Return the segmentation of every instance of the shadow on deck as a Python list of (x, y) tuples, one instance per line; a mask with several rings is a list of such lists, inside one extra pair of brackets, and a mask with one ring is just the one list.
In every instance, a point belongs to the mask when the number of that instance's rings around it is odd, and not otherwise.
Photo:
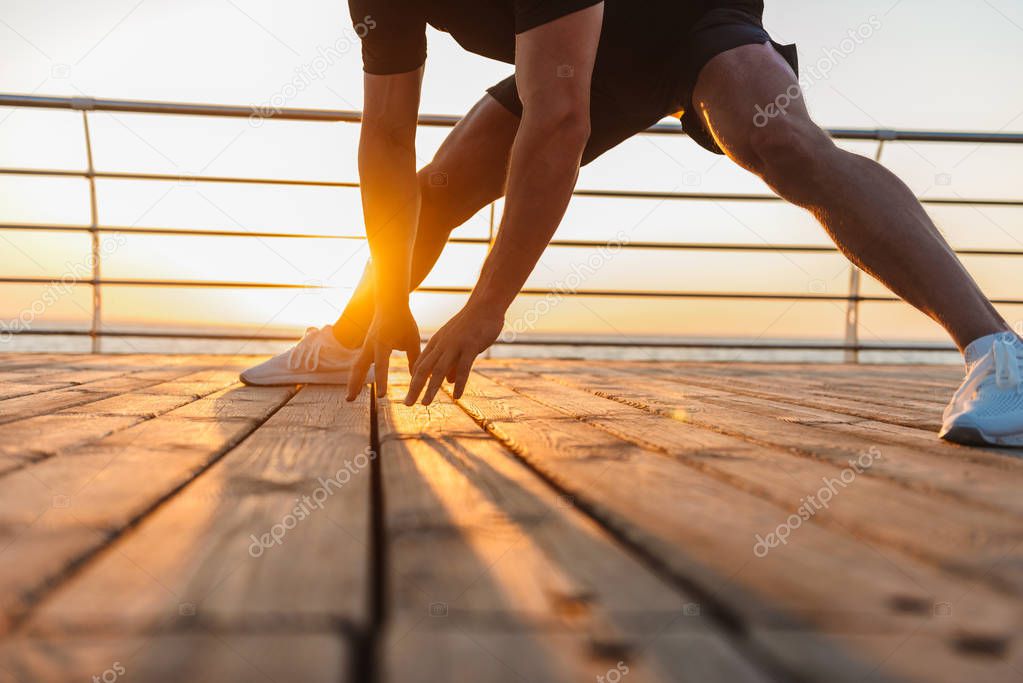
[(464, 399), (408, 408), (399, 402), (407, 377), (394, 376), (390, 400), (345, 402), (340, 387), (243, 388), (236, 376), (251, 357), (11, 355), (0, 357), (0, 596), (3, 602), (0, 681), (128, 680), (147, 681), (618, 681), (1017, 681), (1023, 679), (1020, 596), (1023, 591), (1023, 462), (1009, 451), (961, 448), (935, 439), (941, 409), (961, 376), (958, 367), (768, 365), (486, 360), (479, 365)]

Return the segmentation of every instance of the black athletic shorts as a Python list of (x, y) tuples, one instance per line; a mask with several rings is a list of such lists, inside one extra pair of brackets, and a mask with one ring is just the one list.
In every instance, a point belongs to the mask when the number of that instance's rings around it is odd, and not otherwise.
[[(679, 37), (678, 50), (665, 70), (664, 83), (641, 93), (621, 94), (632, 84), (594, 81), (591, 96), (591, 136), (583, 156), (584, 165), (631, 137), (664, 118), (682, 111), (680, 122), (686, 133), (703, 147), (717, 154), (724, 154), (692, 105), (692, 92), (701, 69), (717, 55), (744, 45), (771, 43), (798, 75), (798, 63), (795, 45), (781, 45), (773, 41), (763, 26), (763, 0), (713, 0), (709, 9)], [(488, 93), (515, 115), (522, 116), (522, 105), (517, 92), (514, 75), (487, 89)]]

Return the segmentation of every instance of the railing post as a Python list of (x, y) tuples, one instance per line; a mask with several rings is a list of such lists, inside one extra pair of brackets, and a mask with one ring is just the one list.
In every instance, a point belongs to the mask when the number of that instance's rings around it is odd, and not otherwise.
[(859, 315), (861, 272), (857, 266), (850, 263), (849, 296), (847, 307), (845, 325), (845, 343), (847, 347), (845, 354), (845, 363), (859, 363), (859, 352), (858, 348), (859, 342)]
[(95, 172), (89, 123), (87, 110), (83, 109), (82, 116), (85, 140), (87, 167), (86, 175), (90, 194), (90, 220), (89, 231), (91, 239), (91, 254), (92, 262), (91, 277), (92, 299), (92, 317), (90, 329), (91, 347), (92, 354), (101, 352), (102, 296), (100, 281), (101, 277), (101, 252)]
[(496, 202), (490, 202), (489, 209), (488, 243), (487, 254), (488, 256), (493, 247), (495, 239), (496, 228), (495, 224)]

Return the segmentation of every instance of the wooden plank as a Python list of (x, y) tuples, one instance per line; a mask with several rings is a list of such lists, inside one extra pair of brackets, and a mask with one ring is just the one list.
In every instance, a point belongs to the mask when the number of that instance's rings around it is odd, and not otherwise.
[(236, 360), (226, 359), (219, 362), (216, 366), (180, 362), (156, 369), (145, 369), (130, 374), (98, 381), (77, 388), (83, 391), (109, 392), (133, 388), (135, 380), (145, 380), (149, 382), (138, 392), (143, 393), (190, 395), (197, 395), (193, 386), (201, 390), (208, 384), (214, 382), (223, 385), (239, 383), (238, 371), (240, 367)]
[(175, 411), (114, 433), (98, 441), (69, 451), (65, 456), (35, 462), (0, 479), (0, 546), (6, 570), (0, 574), (0, 603), (4, 619), (0, 631), (20, 619), (53, 582), (104, 545), (108, 538), (124, 531), (162, 499), (182, 486), (249, 434), (293, 394), (292, 388), (244, 388), (225, 390), (200, 400), (210, 402), (244, 400), (250, 412), (246, 418), (219, 421), (177, 417)]
[[(0, 424), (53, 412), (89, 403), (129, 391), (135, 391), (161, 383), (162, 378), (134, 376), (129, 369), (122, 368), (117, 370), (104, 370), (88, 381), (77, 383), (68, 388), (61, 388), (33, 394), (0, 400)], [(189, 373), (187, 368), (177, 368), (173, 376), (182, 376)]]
[(140, 379), (154, 379), (166, 381), (190, 372), (194, 373), (204, 369), (229, 368), (240, 370), (251, 364), (252, 358), (203, 355), (93, 355), (78, 357), (59, 354), (34, 356), (29, 361), (18, 363), (9, 355), (0, 354), (0, 386), (8, 384), (38, 384), (45, 390), (73, 387), (88, 388), (89, 384), (128, 375)]
[(87, 362), (87, 359), (91, 358), (91, 354), (36, 353), (0, 353), (0, 369), (7, 371), (14, 371), (27, 370), (32, 368), (57, 364), (68, 366), (81, 362)]
[[(179, 375), (170, 380), (142, 387), (137, 390), (66, 409), (62, 413), (101, 415), (129, 415), (147, 417), (153, 417), (172, 409), (184, 406), (200, 398), (230, 386), (239, 384), (237, 371), (233, 369), (205, 369), (200, 371)], [(232, 400), (228, 405), (237, 405)]]
[[(170, 381), (143, 387), (135, 391), (78, 405), (52, 414), (35, 416), (0, 425), (0, 475), (18, 468), (29, 462), (52, 456), (61, 450), (85, 444), (192, 402), (236, 383), (237, 375), (234, 370), (204, 370), (183, 375)], [(196, 415), (198, 410), (205, 410), (210, 418), (218, 412), (241, 404), (233, 398), (229, 401), (207, 402), (197, 403), (195, 408), (183, 410), (178, 416)]]
[[(716, 384), (708, 382), (693, 383), (668, 376), (659, 377), (683, 385), (683, 391), (689, 393), (698, 389), (710, 396), (715, 396), (724, 391), (733, 397), (733, 401), (776, 406), (780, 409), (814, 411), (831, 414), (823, 421), (838, 424), (845, 422), (858, 430), (870, 430), (873, 438), (888, 442), (923, 448), (929, 451), (982, 464), (986, 464), (1006, 469), (1019, 469), (1023, 464), (1018, 457), (1019, 449), (964, 447), (937, 440), (936, 429), (931, 426), (924, 428), (907, 426), (871, 417), (852, 415), (840, 409), (830, 410), (826, 407), (810, 407), (787, 398), (755, 396), (743, 391), (737, 391), (731, 381), (720, 381)], [(834, 420), (834, 415), (845, 415), (848, 419)], [(628, 370), (625, 366), (618, 365), (616, 371)], [(559, 371), (566, 370), (569, 366), (561, 365)], [(645, 371), (640, 376), (649, 377)], [(635, 373), (629, 373), (635, 378)]]
[(410, 624), (398, 624), (389, 631), (384, 644), (386, 656), (382, 680), (406, 683), (433, 683), (437, 681), (484, 681), (491, 683), (586, 681), (620, 681), (698, 683), (713, 681), (736, 682), (769, 680), (752, 671), (735, 672), (736, 667), (727, 660), (732, 654), (720, 640), (701, 633), (669, 632), (651, 637), (651, 644), (672, 656), (655, 670), (648, 665), (649, 649), (636, 652), (594, 649), (584, 640), (564, 632), (529, 632), (513, 630), (482, 630), (468, 627), (432, 628), (432, 621), (421, 620)]
[[(990, 453), (1019, 459), (1019, 449), (963, 447), (938, 440), (936, 436), (937, 426), (930, 420), (924, 420), (921, 426), (908, 426), (886, 418), (876, 409), (864, 410), (861, 405), (847, 410), (849, 403), (838, 400), (829, 405), (828, 401), (809, 400), (774, 390), (768, 380), (758, 389), (743, 388), (731, 380), (684, 377), (684, 369), (674, 374), (666, 374), (659, 369), (655, 374), (648, 363), (600, 363), (600, 369), (629, 374), (632, 378), (640, 377), (664, 380), (677, 383), (688, 393), (698, 388), (709, 390), (709, 395), (716, 395), (724, 391), (732, 395), (735, 400), (757, 401), (791, 410), (803, 409), (828, 413), (832, 416), (824, 421), (834, 423), (837, 429), (846, 430), (839, 424), (846, 423), (856, 430), (869, 430), (884, 441), (922, 447), (950, 454), (955, 453), (955, 457), (973, 462), (995, 464), (1004, 468), (1014, 468), (1023, 465), (1020, 461), (1014, 464), (1003, 457), (991, 458)], [(593, 364), (585, 365), (572, 361), (542, 361), (543, 371), (558, 372), (574, 372), (582, 367), (584, 372), (593, 368)], [(835, 415), (845, 416), (840, 419), (834, 419)], [(671, 367), (683, 367), (679, 363)]]
[[(791, 371), (783, 373), (762, 371), (755, 379), (771, 382), (780, 388), (822, 397), (837, 397), (858, 401), (868, 406), (893, 406), (899, 409), (914, 409), (925, 415), (933, 414), (936, 409), (939, 415), (951, 398), (959, 383), (913, 384), (897, 377), (837, 377), (819, 376), (807, 377), (805, 372), (795, 373)], [(740, 377), (750, 377), (745, 373)]]
[[(886, 669), (897, 669), (901, 679), (923, 683), (946, 680), (951, 682), (1016, 683), (1023, 679), (1023, 650), (1014, 643), (980, 637), (942, 640), (930, 634), (917, 631), (909, 633), (849, 634), (841, 639), (857, 651), (878, 653)], [(769, 647), (789, 664), (805, 664), (809, 658), (821, 669), (826, 669), (831, 663), (831, 655), (827, 648), (820, 648), (818, 642), (830, 640), (829, 636), (795, 631), (765, 631), (756, 633), (756, 637), (769, 642)], [(932, 661), (936, 653), (954, 655), (953, 668), (935, 673), (936, 666)], [(878, 681), (883, 672), (879, 668), (872, 667), (863, 670), (858, 680), (867, 683)], [(827, 681), (832, 679), (826, 677), (818, 680)]]
[(219, 364), (215, 357), (145, 355), (91, 355), (78, 358), (58, 355), (51, 358), (42, 357), (27, 365), (13, 365), (0, 362), (0, 367), (14, 379), (21, 381), (32, 380), (47, 384), (59, 384), (85, 385), (93, 382), (130, 374), (151, 373), (163, 370), (172, 372), (181, 367), (186, 367), (194, 370)]
[(668, 585), (620, 547), (606, 532), (548, 486), (445, 397), (429, 407), (405, 407), (401, 402), (407, 388), (391, 377), (390, 398), (380, 403), (381, 478), (385, 497), (384, 519), (387, 565), (387, 598), (393, 618), (385, 633), (386, 681), (486, 680), (495, 681), (598, 679), (621, 665), (635, 681), (706, 681), (711, 671), (718, 680), (761, 681), (770, 680), (709, 613), (700, 613), (698, 598)]
[(730, 370), (741, 369), (753, 372), (795, 374), (838, 380), (844, 379), (857, 381), (894, 379), (902, 383), (910, 383), (922, 386), (943, 386), (958, 384), (964, 373), (963, 364), (905, 364), (833, 363), (778, 363), (659, 361), (652, 363), (635, 363), (628, 361), (601, 361), (601, 365), (614, 365), (620, 368), (630, 365), (658, 365), (665, 368), (680, 367), (697, 367), (710, 370)]
[(762, 376), (765, 381), (775, 383), (778, 387), (798, 393), (809, 392), (822, 397), (838, 397), (858, 401), (869, 407), (894, 407), (901, 410), (910, 409), (918, 411), (923, 416), (941, 414), (957, 388), (962, 378), (954, 382), (935, 385), (917, 385), (896, 377), (879, 376), (874, 378), (860, 377), (839, 378), (817, 377), (808, 380), (791, 372), (781, 375), (772, 373)]
[[(343, 387), (306, 387), (240, 444), (101, 553), (40, 604), (25, 629), (31, 633), (102, 630), (128, 634), (183, 626), (196, 622), (215, 627), (335, 628), (340, 624), (365, 630), (369, 621), (370, 495), (370, 416), (367, 395), (352, 403), (345, 403)], [(234, 415), (217, 420), (191, 417), (185, 421), (219, 426), (240, 420)], [(173, 454), (149, 450), (138, 459), (146, 466)], [(99, 526), (110, 512), (98, 509), (92, 525)], [(195, 614), (179, 617), (179, 604), (190, 604)], [(176, 445), (164, 440), (163, 449)], [(104, 606), (117, 603), (117, 611)]]
[[(876, 401), (873, 395), (861, 397), (835, 394), (819, 390), (788, 386), (776, 378), (756, 379), (734, 375), (728, 377), (727, 390), (763, 398), (783, 400), (790, 403), (839, 412), (875, 420), (935, 431), (939, 430), (941, 410), (933, 404), (907, 401)], [(721, 375), (696, 368), (668, 368), (645, 366), (644, 370), (654, 375), (690, 384), (719, 389), (723, 384)]]
[(49, 457), (59, 450), (98, 439), (139, 422), (139, 418), (124, 416), (98, 416), (63, 414), (37, 416), (0, 426), (0, 476), (35, 461)]
[[(932, 431), (937, 429), (935, 413), (940, 416), (940, 402), (928, 401), (908, 401), (904, 398), (884, 397), (884, 385), (873, 386), (871, 392), (859, 391), (849, 394), (835, 391), (832, 383), (825, 379), (812, 379), (800, 365), (725, 364), (712, 366), (696, 363), (633, 363), (630, 370), (639, 374), (683, 381), (688, 384), (718, 389), (722, 388), (724, 378), (728, 377), (727, 390), (777, 400), (785, 400), (805, 406), (831, 410), (870, 419), (878, 419)], [(619, 362), (601, 363), (602, 367), (627, 369), (629, 364)]]
[(340, 638), (329, 633), (267, 634), (206, 633), (202, 634), (171, 634), (152, 636), (106, 637), (95, 635), (64, 639), (34, 639), (22, 638), (6, 641), (0, 648), (0, 675), (6, 681), (21, 683), (54, 683), (66, 681), (109, 681), (122, 680), (143, 683), (214, 683), (234, 681), (299, 681), (311, 683), (360, 683), (349, 677), (351, 652), (348, 645)]
[[(58, 411), (67, 408), (80, 405), (103, 398), (105, 394), (77, 389), (62, 389), (44, 393), (7, 399), (0, 403), (0, 424), (26, 418)], [(131, 388), (136, 389), (156, 382), (152, 380), (135, 380)], [(112, 391), (107, 395), (112, 395), (117, 392)]]
[(50, 384), (44, 384), (15, 381), (7, 381), (0, 384), (0, 400), (30, 395), (45, 391), (72, 386), (72, 383)]
[[(843, 461), (828, 463), (796, 455), (789, 450), (758, 444), (627, 405), (604, 414), (610, 401), (586, 391), (514, 370), (486, 369), (483, 374), (497, 379), (526, 396), (640, 446), (658, 451), (780, 506), (780, 517), (791, 513), (812, 515), (815, 522), (849, 533), (870, 543), (877, 551), (896, 562), (900, 559), (875, 546), (885, 546), (929, 560), (947, 570), (953, 570), (1020, 596), (1023, 592), (1023, 520), (1000, 512), (966, 506), (925, 493), (903, 490), (886, 480), (860, 475), (888, 456), (875, 443)], [(725, 411), (720, 418), (740, 423), (745, 420)], [(708, 452), (721, 453), (728, 457), (705, 457)]]
[[(106, 415), (134, 416), (145, 418), (151, 418), (178, 407), (191, 403), (194, 399), (193, 395), (181, 396), (182, 395), (144, 393), (140, 391), (122, 394), (66, 409), (63, 413), (68, 414)], [(219, 383), (215, 390), (224, 387), (227, 383)]]
[(834, 364), (826, 365), (797, 363), (793, 364), (729, 363), (696, 364), (684, 363), (660, 363), (662, 368), (681, 367), (696, 367), (712, 373), (733, 373), (772, 377), (783, 376), (830, 385), (851, 385), (870, 386), (886, 391), (892, 388), (918, 389), (924, 392), (937, 389), (953, 389), (963, 380), (964, 370), (962, 365), (931, 365), (925, 366), (850, 364)]
[[(896, 564), (859, 540), (811, 522), (800, 524), (788, 546), (771, 549), (763, 558), (753, 554), (757, 536), (772, 532), (784, 519), (777, 506), (652, 451), (635, 446), (476, 374), (470, 384), (470, 391), (459, 402), (492, 433), (571, 496), (590, 513), (662, 563), (674, 576), (700, 584), (749, 631), (772, 633), (808, 626), (822, 629), (852, 649), (859, 646), (843, 637), (851, 633), (908, 635), (917, 631), (945, 645), (969, 633), (1010, 642), (1021, 625), (1019, 606), (980, 583), (949, 575), (907, 557)], [(946, 646), (929, 653), (927, 662), (888, 661), (884, 666), (895, 674), (924, 667), (934, 681), (958, 681), (963, 655)], [(821, 671), (808, 655), (801, 674), (812, 680), (859, 680), (855, 671)], [(859, 654), (880, 664), (891, 653), (867, 649)], [(950, 603), (953, 612), (943, 620), (931, 619), (934, 608)], [(730, 453), (708, 448), (706, 459), (735, 457)], [(758, 635), (758, 639), (770, 645), (772, 638)]]
[(874, 448), (880, 449), (883, 457), (874, 460), (866, 475), (884, 477), (923, 494), (939, 492), (970, 504), (1019, 515), (1023, 514), (1023, 499), (1017, 493), (1023, 486), (1023, 462), (945, 444), (931, 434), (908, 445), (894, 441), (887, 429), (843, 414), (789, 405), (681, 384), (613, 368), (561, 367), (547, 373), (548, 367), (530, 365), (529, 369), (556, 381), (657, 414), (756, 443), (773, 445), (846, 467), (849, 461)]
[[(46, 385), (70, 385), (87, 381), (90, 375), (103, 375), (103, 370), (89, 369), (76, 369), (68, 366), (58, 360), (46, 365), (35, 366), (27, 368), (17, 368), (0, 370), (0, 383), (33, 381)], [(4, 367), (2, 360), (0, 360), (0, 367)]]

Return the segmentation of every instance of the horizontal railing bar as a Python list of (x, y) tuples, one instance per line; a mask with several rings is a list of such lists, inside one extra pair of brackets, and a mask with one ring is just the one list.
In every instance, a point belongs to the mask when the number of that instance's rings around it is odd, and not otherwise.
[[(565, 296), (607, 298), (652, 298), (732, 300), (775, 300), (798, 301), (808, 300), (823, 301), (848, 301), (849, 297), (842, 295), (829, 295), (770, 293), (702, 292), (693, 292), (654, 290), (571, 290), (562, 291), (533, 288), (525, 288), (519, 293), (528, 296)], [(420, 287), (416, 293), (449, 294), (471, 293), (471, 288), (447, 287)]]
[[(823, 254), (841, 254), (840, 250), (833, 246), (820, 245), (784, 244), (780, 245), (747, 243), (673, 243), (651, 242), (626, 242), (620, 243), (582, 240), (552, 240), (549, 245), (566, 248), (599, 248), (657, 250), (701, 251), (773, 252)], [(956, 254), (976, 256), (1023, 256), (1023, 250), (969, 249), (954, 250)], [(487, 239), (477, 239), (461, 238), (463, 242), (487, 244)]]
[[(263, 178), (231, 176), (208, 176), (131, 172), (112, 172), (96, 171), (90, 176), (99, 179), (122, 180), (140, 180), (187, 183), (253, 184), (266, 185), (358, 189), (360, 184), (354, 181), (324, 181), (297, 179)], [(766, 194), (673, 192), (621, 190), (577, 189), (572, 192), (575, 197), (596, 198), (661, 200), (685, 200), (735, 202), (784, 202), (780, 196)], [(919, 198), (920, 203), (928, 205), (1011, 207), (1023, 207), (1023, 200), (952, 198)], [(89, 171), (83, 170), (28, 168), (0, 168), (0, 175), (18, 175), (52, 177), (90, 177)]]
[[(864, 344), (850, 345), (839, 343), (758, 343), (718, 341), (648, 341), (631, 339), (625, 342), (617, 342), (606, 340), (588, 340), (569, 338), (519, 338), (513, 339), (498, 339), (494, 345), (545, 346), (574, 346), (620, 348), (698, 348), (715, 349), (720, 348), (758, 350), (785, 350), (804, 351), (808, 350), (837, 351), (851, 350), (904, 352), (909, 351), (938, 352), (956, 352), (956, 348), (952, 346), (920, 345), (878, 345)], [(190, 339), (217, 341), (292, 342), (300, 339), (300, 335), (259, 335), (110, 330), (99, 332), (100, 336), (128, 338)], [(36, 329), (16, 329), (9, 333), (27, 336), (88, 336), (90, 332), (85, 330)], [(427, 342), (430, 337), (423, 335), (422, 341)]]
[[(555, 290), (537, 289), (522, 289), (521, 294), (533, 296), (573, 296), (603, 298), (637, 298), (751, 300), (808, 301), (837, 301), (841, 302), (856, 301), (872, 303), (883, 302), (904, 302), (900, 298), (892, 296), (877, 296), (863, 295), (854, 297), (843, 295), (826, 295), (783, 293), (692, 292), (651, 290), (583, 290), (559, 292)], [(466, 288), (419, 287), (416, 293), (470, 293), (472, 289)], [(991, 303), (1001, 305), (1023, 305), (1023, 299), (990, 299)]]
[(917, 198), (921, 204), (928, 205), (965, 206), (1013, 207), (1023, 206), (1023, 200), (983, 199), (941, 198)]
[[(619, 243), (594, 240), (552, 240), (548, 246), (568, 248), (597, 248), (692, 251), (780, 252), (789, 253), (836, 254), (841, 253), (835, 246), (795, 244), (708, 243), (626, 242)], [(346, 235), (225, 230), (145, 227), (127, 226), (101, 226), (97, 228), (99, 232), (152, 235), (275, 238), (342, 240), (365, 240), (365, 235)], [(81, 232), (90, 233), (92, 229), (85, 225), (50, 224), (0, 223), (0, 230), (23, 231)], [(959, 255), (1012, 257), (1023, 256), (1023, 249), (996, 249), (965, 248), (953, 250)], [(485, 246), (491, 242), (486, 238), (450, 238), (447, 243), (452, 244)]]
[(981, 132), (959, 132), (885, 129), (855, 129), (833, 128), (827, 130), (834, 139), (851, 140), (921, 142), (991, 143), (995, 144), (999, 143), (1016, 144), (1023, 143), (1023, 133)]
[[(0, 94), (0, 106), (126, 112), (273, 119), (360, 123), (363, 113), (355, 110), (302, 109), (298, 108), (262, 109), (251, 106), (110, 99), (87, 97), (62, 97), (14, 94)], [(952, 132), (876, 129), (855, 129), (835, 128), (828, 131), (834, 138), (850, 140), (991, 143), (1023, 143), (1023, 133)], [(461, 120), (461, 116), (441, 115), (420, 115), (419, 124), (427, 126), (453, 126)], [(681, 127), (676, 124), (660, 123), (647, 129), (645, 133), (656, 134), (683, 135)]]
[[(131, 172), (114, 172), (96, 171), (90, 176), (99, 179), (164, 181), (184, 183), (196, 182), (201, 183), (221, 183), (316, 187), (358, 188), (360, 183), (352, 181), (324, 181), (297, 179), (263, 178), (226, 176), (201, 176), (174, 174)], [(89, 178), (90, 174), (85, 170), (47, 169), (35, 168), (0, 168), (0, 175), (13, 175), (75, 177)]]
[(616, 348), (620, 347), (633, 348), (642, 348), (741, 349), (745, 350), (842, 351), (889, 351), (896, 352), (915, 351), (938, 352), (959, 352), (955, 346), (906, 345), (887, 346), (837, 343), (833, 344), (824, 344), (812, 343), (806, 344), (730, 342), (713, 342), (631, 341), (624, 343), (599, 340), (588, 341), (551, 339), (540, 341), (525, 339), (526, 340), (500, 340), (495, 343), (502, 344), (529, 346), (574, 346)]
[(269, 116), (263, 116), (258, 107), (251, 106), (113, 99), (86, 97), (63, 97), (11, 94), (0, 94), (0, 106), (136, 113), (148, 113), (241, 118), (275, 118), (292, 120), (357, 123), (361, 121), (361, 112), (353, 110), (340, 110), (284, 108), (264, 112)]
[(36, 176), (59, 177), (66, 177), (87, 178), (90, 174), (85, 170), (61, 169), (29, 168), (0, 168), (0, 175), (15, 175)]
[[(101, 226), (97, 227), (99, 232), (110, 233), (153, 235), (234, 237), (279, 238), (345, 240), (354, 240), (365, 241), (365, 235), (343, 235), (327, 234), (229, 230), (144, 227), (128, 226)], [(83, 232), (92, 232), (88, 226), (61, 224), (44, 224), (0, 223), (0, 230), (24, 231)], [(486, 243), (485, 239), (479, 239), (479, 243)]]
[[(776, 195), (731, 193), (703, 193), (615, 190), (577, 190), (572, 193), (577, 197), (629, 199), (674, 200), (693, 200), (735, 202), (785, 202), (782, 198)], [(921, 203), (929, 205), (978, 206), (994, 206), (1023, 207), (1023, 200), (950, 198), (917, 198)]]
[[(349, 289), (353, 287), (329, 287), (317, 284), (271, 283), (224, 281), (178, 280), (109, 279), (92, 280), (87, 278), (79, 280), (71, 278), (72, 284), (79, 284), (91, 286), (166, 287), (201, 288), (258, 289)], [(0, 284), (58, 284), (62, 282), (61, 278), (28, 277), (0, 277)]]
[[(903, 300), (893, 296), (857, 296), (816, 294), (776, 293), (706, 292), (650, 290), (556, 290), (532, 288), (524, 288), (519, 294), (527, 296), (563, 296), (605, 298), (695, 299), (726, 300), (828, 301), (839, 302), (859, 301), (866, 302), (899, 302)], [(74, 284), (108, 286), (249, 289), (353, 289), (349, 286), (335, 286), (316, 284), (241, 282), (228, 281), (170, 280), (115, 279), (75, 280)], [(60, 279), (37, 277), (0, 277), (0, 284), (43, 284), (60, 283)], [(415, 293), (440, 294), (470, 294), (473, 290), (469, 287), (435, 287), (419, 287)], [(1006, 305), (1023, 305), (1023, 299), (991, 299), (991, 303)]]

